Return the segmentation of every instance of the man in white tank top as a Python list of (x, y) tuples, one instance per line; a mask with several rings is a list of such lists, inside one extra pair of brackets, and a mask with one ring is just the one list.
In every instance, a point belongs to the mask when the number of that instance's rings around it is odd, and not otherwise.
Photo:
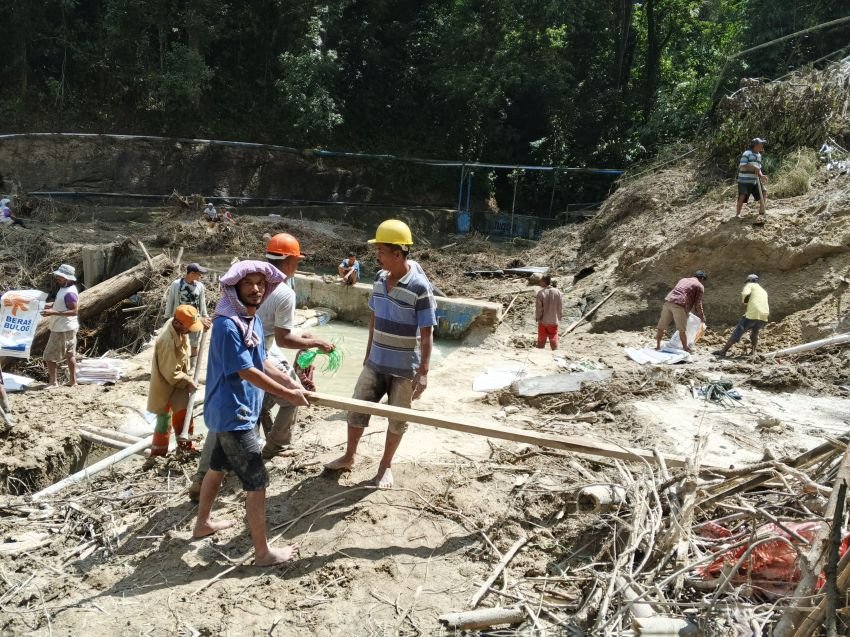
[(47, 363), (49, 380), (47, 388), (57, 387), (57, 371), (59, 362), (66, 361), (69, 369), (69, 386), (76, 386), (76, 364), (75, 355), (78, 327), (78, 308), (79, 294), (75, 285), (76, 279), (74, 266), (62, 264), (53, 274), (59, 287), (55, 301), (46, 305), (42, 315), (49, 318), (50, 336), (42, 357)]

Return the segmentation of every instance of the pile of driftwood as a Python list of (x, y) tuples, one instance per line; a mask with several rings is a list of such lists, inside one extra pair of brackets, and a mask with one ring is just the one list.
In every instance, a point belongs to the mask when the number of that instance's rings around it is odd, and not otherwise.
[[(731, 471), (699, 465), (700, 444), (693, 460), (671, 476), (662, 454), (656, 454), (656, 463), (630, 464), (614, 460), (619, 479), (607, 484), (589, 484), (574, 491), (574, 497), (560, 515), (571, 511), (596, 512), (610, 532), (588, 552), (588, 546), (569, 548), (567, 559), (550, 559), (546, 574), (511, 569), (512, 560), (524, 549), (545, 547), (557, 538), (557, 525), (540, 526), (517, 540), (503, 554), (493, 547), (499, 558), (489, 577), (484, 581), (463, 612), (445, 614), (440, 620), (451, 627), (468, 629), (511, 624), (516, 630), (537, 629), (537, 634), (730, 635), (770, 635), (782, 637), (847, 634), (850, 558), (846, 503), (850, 461), (846, 437), (826, 443), (799, 456), (773, 459)], [(476, 609), (483, 599), (498, 607), (494, 608)]]

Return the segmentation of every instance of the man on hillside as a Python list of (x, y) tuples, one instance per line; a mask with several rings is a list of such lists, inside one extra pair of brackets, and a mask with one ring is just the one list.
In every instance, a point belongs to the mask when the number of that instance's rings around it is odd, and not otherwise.
[(556, 350), (558, 346), (558, 337), (559, 323), (562, 317), (562, 299), (561, 292), (551, 285), (551, 276), (547, 274), (541, 276), (538, 284), (541, 289), (536, 293), (535, 310), (535, 319), (538, 325), (537, 348), (543, 349), (548, 341), (552, 350)]
[(57, 376), (58, 364), (64, 360), (68, 363), (69, 375), (68, 386), (76, 386), (76, 364), (75, 353), (79, 326), (78, 311), (79, 292), (74, 284), (76, 282), (75, 267), (63, 263), (53, 273), (59, 289), (53, 303), (48, 303), (40, 315), (49, 318), (50, 335), (42, 357), (47, 363), (49, 381), (47, 388), (58, 387)]
[(342, 261), (338, 267), (339, 276), (341, 277), (343, 284), (349, 285), (353, 285), (359, 281), (360, 277), (360, 263), (356, 258), (356, 253), (352, 251), (348, 253), (347, 258)]
[[(286, 233), (280, 233), (269, 239), (266, 248), (266, 260), (284, 276), (284, 282), (275, 288), (261, 306), (257, 314), (264, 324), (266, 355), (281, 372), (293, 378), (293, 382), (301, 382), (281, 349), (297, 350), (317, 348), (328, 354), (336, 348), (333, 344), (306, 333), (299, 335), (294, 332), (294, 318), (296, 299), (292, 284), (299, 263), (304, 257), (300, 250), (300, 245), (296, 238)], [(266, 443), (263, 449), (263, 459), (270, 459), (291, 445), (292, 439), (292, 427), (295, 423), (297, 409), (294, 405), (271, 394), (267, 394), (263, 406), (261, 420), (266, 437)], [(271, 412), (276, 404), (278, 408), (277, 415), (272, 419)], [(314, 390), (312, 383), (308, 383), (307, 389)]]
[[(204, 328), (209, 329), (211, 322), (208, 315), (205, 293), (205, 287), (201, 279), (208, 270), (197, 263), (189, 263), (186, 267), (186, 274), (172, 282), (166, 293), (165, 302), (165, 317), (171, 320), (177, 307), (181, 305), (190, 305), (197, 310)], [(192, 368), (198, 353), (201, 331), (194, 331), (189, 333), (189, 339), (191, 346)]]
[(750, 354), (756, 354), (759, 332), (766, 324), (769, 318), (768, 292), (759, 284), (759, 276), (755, 274), (749, 274), (746, 279), (745, 285), (741, 293), (742, 302), (746, 307), (746, 311), (723, 347), (713, 354), (719, 357), (725, 357), (732, 345), (740, 341), (745, 332), (750, 332), (751, 347)]
[[(412, 268), (408, 261), (409, 246), (413, 243), (409, 227), (400, 220), (389, 220), (380, 224), (370, 244), (375, 244), (377, 259), (382, 269), (375, 278), (369, 304), (372, 311), (364, 365), (354, 391), (354, 398), (378, 403), (386, 394), (390, 405), (408, 408), (426, 389), (433, 339), (433, 328), (436, 324), (436, 306), (431, 285), (420, 269)], [(391, 466), (394, 455), (407, 428), (406, 421), (390, 420), (383, 453), (375, 480), (378, 488), (391, 488), (394, 484)], [(370, 419), (368, 415), (349, 412), (347, 445), (343, 456), (325, 465), (328, 470), (347, 471), (353, 467), (358, 444)]]
[(258, 308), (283, 280), (282, 274), (268, 263), (257, 261), (242, 261), (233, 265), (221, 279), (222, 298), (216, 307), (208, 362), (205, 407), (205, 419), (208, 429), (216, 434), (209, 467), (201, 486), (198, 514), (193, 533), (194, 538), (206, 537), (234, 525), (235, 520), (214, 520), (210, 518), (213, 504), (228, 470), (235, 471), (247, 493), (246, 504), (247, 521), (254, 547), (255, 565), (270, 566), (293, 560), (297, 552), (297, 545), (281, 549), (269, 547), (265, 519), (265, 493), (268, 477), (260, 451), (256, 429), (264, 392), (269, 392), (296, 405), (308, 405), (306, 392), (288, 376), (279, 371), (265, 356), (263, 324), (256, 316)]
[(681, 279), (665, 298), (657, 328), (656, 338), (657, 342), (656, 350), (661, 350), (661, 342), (665, 332), (672, 320), (679, 333), (683, 351), (691, 352), (687, 339), (687, 326), (688, 316), (692, 312), (705, 323), (706, 321), (702, 303), (704, 292), (703, 282), (707, 279), (706, 272), (699, 270), (691, 277)]
[(762, 170), (762, 154), (766, 140), (757, 137), (751, 140), (750, 147), (742, 153), (739, 162), (739, 167), (737, 180), (738, 188), (738, 194), (736, 210), (736, 218), (740, 216), (743, 205), (748, 202), (750, 197), (759, 202), (761, 215), (765, 215), (766, 198), (767, 194), (761, 183), (767, 181), (767, 177)]
[(21, 219), (15, 217), (11, 210), (10, 206), (11, 200), (7, 198), (0, 200), (0, 225), (18, 225), (24, 228), (26, 227)]
[[(193, 305), (182, 304), (177, 307), (172, 316), (164, 325), (156, 339), (152, 361), (147, 410), (157, 416), (150, 456), (163, 456), (167, 454), (172, 426), (178, 439), (178, 447), (185, 451), (193, 451), (191, 440), (180, 440), (186, 417), (186, 412), (191, 392), (199, 388), (190, 373), (190, 335), (194, 333), (199, 334), (204, 330), (204, 325), (197, 309)], [(193, 421), (190, 420), (187, 434), (191, 437), (193, 433)]]

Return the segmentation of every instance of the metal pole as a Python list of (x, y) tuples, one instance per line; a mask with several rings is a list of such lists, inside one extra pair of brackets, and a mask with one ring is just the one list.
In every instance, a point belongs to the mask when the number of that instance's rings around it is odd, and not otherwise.
[(465, 164), (461, 166), (461, 170), (458, 195), (457, 212), (461, 212), (462, 198), (464, 184), (464, 180)]
[(467, 187), (466, 210), (468, 213), (470, 210), (470, 202), (472, 182), (473, 173), (469, 171), (468, 176)]
[(513, 236), (514, 220), (515, 204), (516, 206), (517, 189), (519, 178), (518, 167), (514, 167), (514, 182), (513, 197), (511, 213), (511, 221), (509, 234), (512, 238)]
[(551, 218), (552, 216), (553, 205), (557, 182), (558, 169), (556, 167), (553, 174), (553, 183), (548, 216)]

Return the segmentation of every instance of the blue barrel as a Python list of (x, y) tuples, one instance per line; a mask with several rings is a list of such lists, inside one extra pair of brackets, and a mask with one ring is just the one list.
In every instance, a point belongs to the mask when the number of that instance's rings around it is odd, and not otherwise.
[(458, 211), (456, 218), (456, 226), (458, 234), (464, 234), (469, 232), (471, 227), (471, 214), (467, 211)]

